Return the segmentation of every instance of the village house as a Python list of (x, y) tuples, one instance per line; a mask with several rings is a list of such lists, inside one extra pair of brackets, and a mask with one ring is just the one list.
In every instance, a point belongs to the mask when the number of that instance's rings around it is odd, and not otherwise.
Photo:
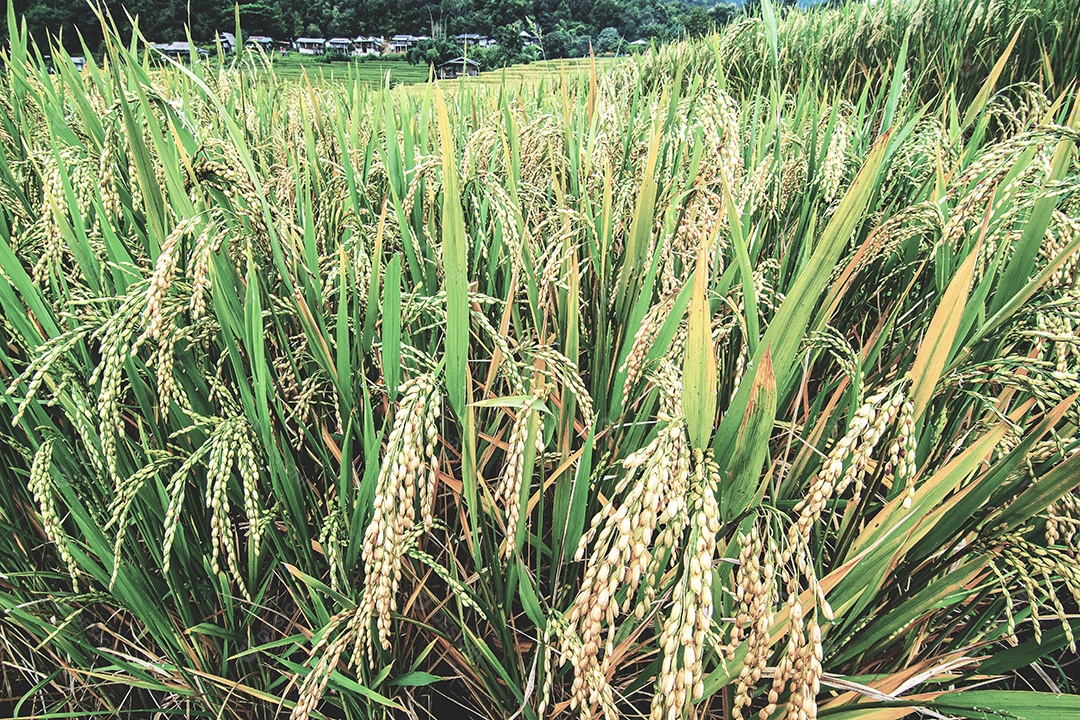
[(455, 36), (455, 40), (462, 49), (466, 49), (470, 47), (487, 47), (495, 42), (489, 37), (477, 34), (465, 33)]
[(152, 48), (173, 59), (179, 61), (185, 61), (190, 59), (193, 51), (199, 59), (205, 58), (209, 56), (209, 51), (198, 48), (193, 49), (192, 45), (185, 41), (176, 41), (169, 43), (151, 43)]
[(417, 46), (421, 41), (429, 39), (427, 36), (416, 36), (405, 34), (401, 34), (391, 37), (389, 45), (389, 52), (394, 53), (405, 53), (409, 50)]
[(376, 56), (380, 54), (384, 42), (384, 38), (375, 36), (358, 36), (353, 42), (352, 56)]
[(320, 55), (326, 52), (326, 40), (322, 38), (311, 38), (301, 37), (294, 40), (294, 46), (298, 53), (305, 55)]
[(443, 79), (452, 79), (464, 76), (474, 77), (478, 75), (480, 67), (476, 61), (462, 57), (457, 57), (439, 65), (436, 70), (438, 78)]
[(234, 34), (226, 32), (218, 32), (216, 38), (216, 44), (219, 46), (222, 53), (232, 53), (236, 51), (237, 45), (236, 39)]
[(346, 56), (352, 53), (353, 45), (353, 41), (348, 38), (332, 38), (326, 41), (325, 48), (326, 53), (341, 55)]
[(258, 48), (268, 53), (272, 51), (274, 47), (274, 43), (273, 39), (267, 36), (262, 36), (257, 35), (253, 36), (249, 36), (245, 42), (245, 48)]

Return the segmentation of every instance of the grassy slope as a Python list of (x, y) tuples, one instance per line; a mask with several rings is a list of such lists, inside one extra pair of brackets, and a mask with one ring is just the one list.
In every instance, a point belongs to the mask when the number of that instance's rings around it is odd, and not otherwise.
[[(429, 79), (429, 71), (418, 65), (412, 65), (399, 58), (375, 59), (347, 62), (322, 63), (296, 53), (291, 53), (286, 57), (275, 55), (268, 59), (274, 79), (283, 82), (296, 82), (306, 77), (310, 82), (321, 83), (328, 82), (350, 84), (355, 81), (371, 87), (382, 87), (389, 77), (391, 85), (423, 83)], [(577, 77), (590, 72), (590, 59), (560, 59), (540, 61), (481, 73), (480, 81), (491, 84), (505, 84), (512, 85), (557, 80), (566, 75)], [(612, 57), (602, 57), (594, 60), (601, 73), (619, 59)], [(266, 66), (254, 61), (251, 65), (259, 72), (266, 72)]]
[(296, 53), (290, 53), (288, 57), (272, 56), (270, 60), (275, 78), (282, 81), (296, 81), (305, 76), (313, 81), (351, 82), (355, 80), (367, 85), (380, 86), (386, 82), (388, 73), (392, 84), (424, 82), (429, 75), (425, 68), (407, 63), (404, 59), (365, 59), (361, 61), (336, 61), (332, 63), (322, 63)]

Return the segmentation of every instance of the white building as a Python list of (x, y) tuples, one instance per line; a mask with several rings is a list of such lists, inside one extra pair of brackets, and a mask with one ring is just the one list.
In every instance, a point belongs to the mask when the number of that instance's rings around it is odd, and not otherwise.
[(404, 53), (418, 45), (421, 41), (429, 39), (427, 36), (416, 36), (404, 34), (394, 35), (390, 40), (390, 47), (389, 49), (391, 53)]
[(332, 38), (326, 41), (325, 50), (328, 53), (332, 53), (344, 56), (351, 54), (353, 47), (353, 41), (348, 38)]
[(359, 36), (352, 41), (353, 48), (352, 55), (357, 56), (376, 56), (380, 54), (384, 42), (384, 38), (375, 36)]
[(197, 59), (202, 59), (210, 55), (207, 50), (199, 48), (193, 48), (191, 44), (185, 41), (175, 41), (170, 43), (151, 43), (152, 48), (173, 59), (179, 61), (184, 61), (189, 60), (194, 52)]
[(245, 43), (245, 47), (252, 48), (257, 48), (261, 49), (265, 52), (271, 52), (273, 49), (274, 43), (273, 39), (267, 36), (254, 35), (248, 37)]
[(487, 47), (495, 42), (489, 37), (477, 34), (465, 33), (455, 36), (455, 40), (459, 46), (465, 49), (472, 47)]
[(464, 76), (476, 77), (479, 73), (480, 67), (476, 61), (462, 57), (457, 57), (437, 66), (437, 74), (440, 79), (452, 79)]
[(320, 55), (326, 52), (326, 40), (322, 38), (297, 38), (294, 42), (294, 47), (300, 54), (315, 55)]
[(234, 34), (226, 32), (219, 32), (217, 35), (217, 41), (223, 53), (231, 53), (236, 51), (237, 45), (236, 39)]

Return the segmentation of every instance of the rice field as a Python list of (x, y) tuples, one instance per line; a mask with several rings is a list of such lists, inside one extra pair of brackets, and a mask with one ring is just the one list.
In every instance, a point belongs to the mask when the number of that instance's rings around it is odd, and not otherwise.
[(267, 58), (249, 56), (241, 59), (239, 65), (258, 75), (262, 81), (288, 83), (308, 82), (317, 84), (334, 83), (359, 84), (378, 88), (387, 84), (394, 85), (426, 82), (429, 76), (428, 68), (418, 65), (411, 65), (401, 59), (365, 59), (361, 61), (336, 61), (332, 63), (322, 63), (313, 61), (297, 54), (290, 54), (287, 58), (274, 55)]
[[(314, 63), (291, 56), (287, 58), (273, 58), (269, 65), (257, 60), (240, 64), (260, 79), (275, 83), (309, 83), (321, 86), (330, 83), (351, 86), (359, 85), (373, 89), (389, 86), (426, 84), (432, 78), (429, 68), (395, 59), (366, 59), (360, 62), (324, 64)], [(451, 91), (459, 85), (480, 83), (508, 88), (539, 83), (561, 83), (564, 78), (577, 81), (595, 72), (604, 74), (615, 64), (626, 60), (608, 56), (588, 59), (559, 59), (539, 61), (481, 72), (478, 76), (442, 81), (443, 88)]]
[(723, 719), (1062, 718), (1079, 714), (1080, 550), (1080, 158), (1080, 7), (1076, 0), (879, 3), (780, 13), (766, 0), (760, 11), (703, 40), (678, 43), (629, 59), (539, 64), (467, 81), (392, 88), (355, 74), (318, 84), (266, 69), (156, 66), (114, 35), (81, 75), (63, 61), (52, 76), (10, 11), (0, 99), (0, 367), (4, 388), (0, 467), (0, 716), (27, 718), (580, 718)]
[(462, 78), (462, 82), (469, 83), (481, 82), (489, 85), (513, 87), (535, 83), (559, 84), (564, 77), (568, 80), (576, 80), (587, 79), (593, 72), (603, 75), (620, 63), (630, 62), (632, 59), (610, 56), (601, 56), (592, 58), (543, 60), (521, 65), (516, 65), (501, 69), (488, 70), (481, 73), (476, 79)]
[[(238, 58), (228, 57), (222, 64), (230, 70), (250, 74), (255, 82), (265, 82), (273, 84), (309, 84), (320, 86), (327, 84), (358, 85), (373, 89), (390, 86), (425, 84), (431, 79), (430, 69), (420, 65), (413, 65), (400, 58), (366, 58), (361, 61), (322, 63), (294, 54), (284, 57), (275, 55), (263, 56), (249, 54)], [(541, 60), (531, 63), (484, 71), (474, 78), (463, 78), (458, 81), (446, 80), (442, 82), (444, 88), (452, 89), (461, 84), (475, 84), (500, 85), (508, 88), (527, 84), (561, 82), (564, 78), (577, 80), (594, 72), (603, 74), (615, 64), (627, 59), (611, 56), (602, 56), (594, 58)], [(211, 65), (207, 72), (213, 73), (218, 71)]]

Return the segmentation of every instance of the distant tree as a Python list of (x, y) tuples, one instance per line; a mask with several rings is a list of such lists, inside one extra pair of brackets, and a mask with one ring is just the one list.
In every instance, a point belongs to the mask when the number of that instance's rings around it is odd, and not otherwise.
[(683, 27), (673, 20), (664, 24), (653, 25), (643, 29), (642, 37), (653, 38), (663, 42), (672, 41), (677, 39), (682, 35)]
[(739, 8), (734, 2), (719, 2), (709, 10), (709, 14), (710, 18), (717, 28), (722, 27), (732, 21), (739, 12)]
[(600, 31), (596, 40), (595, 50), (600, 53), (612, 53), (619, 52), (622, 48), (623, 40), (617, 29), (609, 26)]
[(576, 58), (588, 56), (592, 41), (587, 28), (575, 23), (569, 28), (561, 27), (543, 35), (542, 39), (544, 54), (547, 58)]
[(604, 28), (611, 27), (616, 29), (620, 26), (624, 26), (627, 21), (627, 7), (623, 0), (593, 0), (591, 10), (587, 15), (588, 21), (591, 21), (596, 28)]
[(328, 35), (336, 37), (345, 36), (353, 36), (356, 32), (356, 6), (347, 4), (335, 4), (331, 11), (331, 16), (327, 28)]
[(569, 57), (569, 55), (574, 36), (566, 30), (560, 28), (543, 35), (542, 40), (543, 49), (546, 56), (550, 58), (554, 58)]
[(521, 35), (521, 25), (518, 23), (511, 23), (497, 27), (492, 33), (497, 45), (506, 52), (513, 54), (519, 53), (523, 49), (524, 41)]
[(16, 2), (15, 7), (16, 16), (25, 18), (29, 34), (42, 46), (44, 54), (49, 52), (43, 48), (50, 38), (62, 38), (63, 44), (69, 51), (76, 52), (79, 47), (79, 38), (76, 29), (82, 29), (89, 43), (94, 46), (100, 42), (100, 34), (95, 25), (89, 24), (95, 21), (89, 11), (89, 5), (85, 4), (80, 8), (71, 3), (45, 3), (31, 2), (27, 8), (25, 2)]
[(543, 44), (543, 53), (545, 57), (583, 57), (589, 54), (589, 47), (591, 39), (588, 34), (588, 29), (577, 27), (575, 29), (559, 28), (545, 33), (541, 40)]
[[(148, 0), (133, 0), (126, 3), (124, 7), (131, 16), (137, 18), (139, 30), (145, 38), (151, 41), (169, 41), (185, 39), (185, 25), (188, 21), (187, 4), (169, 3), (169, 7), (164, 7), (159, 3), (155, 3)], [(48, 3), (30, 3), (39, 7), (47, 7), (51, 5), (57, 8), (67, 7), (73, 9), (74, 3), (64, 3), (60, 2)], [(113, 19), (125, 25), (128, 17), (121, 11), (113, 13)], [(84, 31), (93, 29), (91, 24), (76, 20), (75, 25)], [(201, 33), (193, 28), (193, 36), (200, 39)], [(90, 21), (96, 25), (96, 20)], [(89, 13), (89, 5), (86, 8)]]
[(287, 28), (291, 36), (295, 38), (304, 35), (304, 26), (302, 17), (299, 12), (293, 10), (289, 16), (289, 20), (287, 24)]
[(499, 37), (500, 33), (504, 34), (512, 27), (515, 34), (521, 31), (521, 22), (527, 14), (527, 7), (524, 0), (482, 0), (479, 8), (486, 17), (488, 22), (487, 30), (497, 37), (501, 43), (505, 38)]
[(550, 18), (552, 22), (563, 24), (567, 23), (571, 21), (571, 13), (569, 4), (565, 0), (561, 0), (554, 8), (551, 14)]
[(250, 34), (277, 37), (285, 35), (285, 23), (280, 4), (267, 0), (255, 0), (240, 5), (239, 9), (242, 27)]
[[(673, 39), (684, 32), (699, 34), (703, 25), (701, 14), (703, 10), (712, 24), (723, 25), (734, 12), (733, 0), (239, 0), (244, 32), (276, 37), (380, 35), (433, 33), (449, 37), (459, 33), (478, 33), (497, 38), (501, 47), (488, 53), (495, 66), (529, 59), (518, 36), (527, 17), (533, 19), (542, 32), (544, 54), (550, 57), (587, 55), (591, 38), (598, 52), (612, 52), (622, 47), (610, 32), (601, 43), (599, 34), (609, 28), (626, 40), (641, 38)], [(139, 28), (147, 39), (155, 41), (184, 40), (186, 25), (196, 41), (209, 42), (217, 31), (233, 32), (234, 0), (103, 0), (126, 37), (131, 29), (121, 7), (138, 17)], [(79, 50), (78, 29), (93, 51), (100, 43), (100, 26), (87, 0), (11, 0), (17, 17), (25, 17), (31, 35), (40, 43), (62, 34), (64, 44), (73, 52)], [(780, 7), (797, 0), (772, 0)], [(751, 9), (762, 0), (744, 0)]]
[(702, 6), (694, 6), (683, 17), (682, 22), (685, 33), (690, 37), (702, 37), (709, 33), (713, 26), (713, 22), (708, 12)]
[[(756, 15), (761, 15), (761, 0), (744, 0), (742, 7), (742, 11), (747, 14)], [(773, 0), (774, 7), (778, 10), (789, 8), (797, 7), (799, 0)]]
[(575, 58), (588, 56), (593, 50), (591, 37), (587, 35), (582, 35), (576, 37), (571, 46), (570, 52), (570, 56)]
[(441, 64), (461, 54), (461, 50), (455, 42), (446, 38), (434, 38), (422, 41), (406, 53), (406, 60), (411, 64), (417, 64), (428, 66)]

